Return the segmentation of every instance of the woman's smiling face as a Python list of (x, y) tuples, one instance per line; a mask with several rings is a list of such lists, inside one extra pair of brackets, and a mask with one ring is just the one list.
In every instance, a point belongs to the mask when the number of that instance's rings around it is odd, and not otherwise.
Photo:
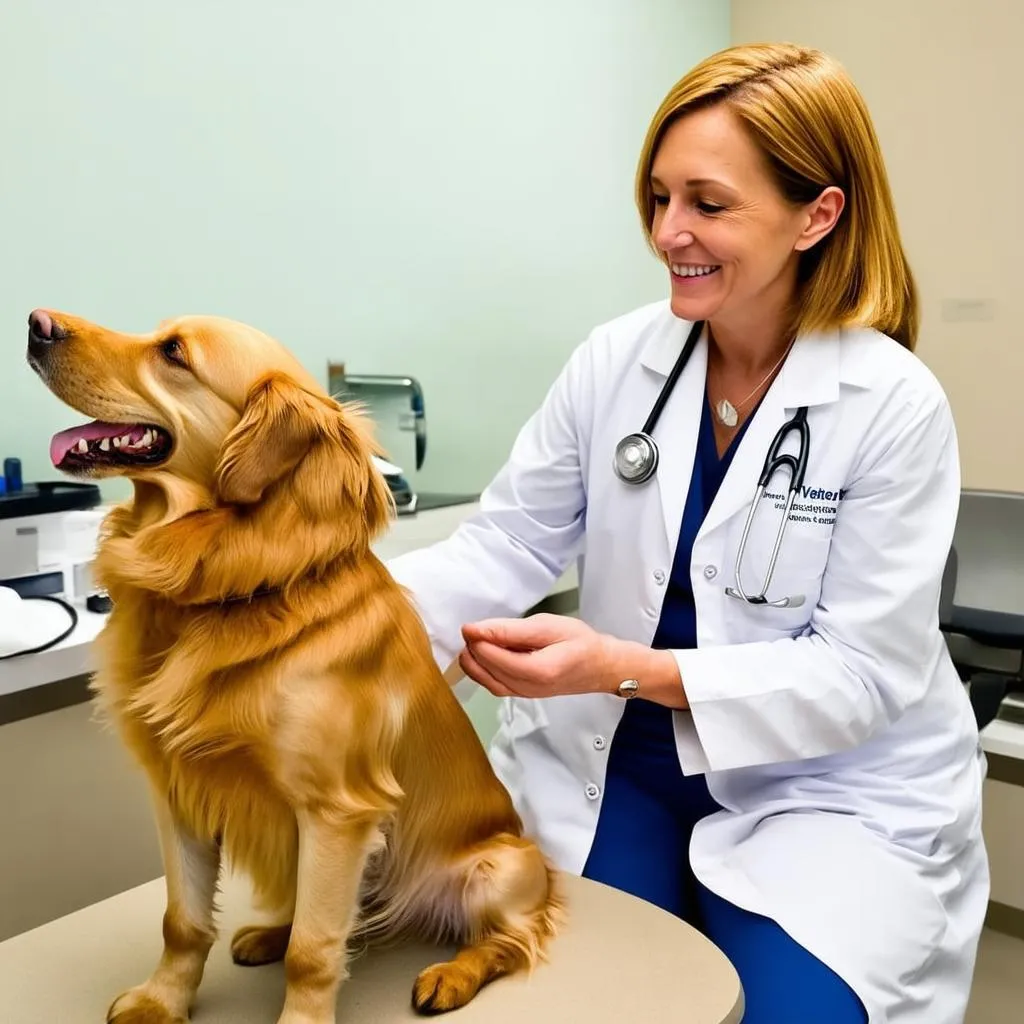
[(651, 187), (655, 203), (651, 236), (670, 268), (672, 311), (685, 321), (701, 319), (738, 326), (756, 316), (774, 317), (788, 307), (796, 292), (799, 255), (829, 231), (843, 203), (838, 189), (828, 189), (808, 204), (792, 204), (782, 195), (761, 152), (725, 103), (684, 114), (667, 128), (657, 148), (651, 168)]

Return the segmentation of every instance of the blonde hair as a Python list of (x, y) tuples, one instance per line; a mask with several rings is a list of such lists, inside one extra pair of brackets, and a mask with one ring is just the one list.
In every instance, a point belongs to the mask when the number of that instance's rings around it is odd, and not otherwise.
[(737, 116), (763, 154), (778, 187), (787, 200), (798, 205), (812, 200), (830, 185), (843, 190), (846, 204), (832, 232), (800, 257), (799, 287), (792, 329), (797, 333), (856, 325), (874, 327), (913, 351), (917, 338), (919, 316), (917, 290), (900, 237), (891, 191), (877, 138), (865, 102), (841, 65), (820, 51), (790, 44), (760, 44), (730, 47), (704, 60), (673, 86), (653, 117), (642, 149), (636, 177), (636, 200), (650, 246), (660, 258), (651, 235), (654, 212), (650, 175), (655, 153), (666, 128), (681, 115), (722, 102)]

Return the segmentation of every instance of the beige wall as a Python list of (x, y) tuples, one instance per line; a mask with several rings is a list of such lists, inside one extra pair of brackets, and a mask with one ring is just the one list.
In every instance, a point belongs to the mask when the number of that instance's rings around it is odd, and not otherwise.
[(918, 352), (942, 380), (952, 403), (959, 431), (965, 486), (1024, 491), (1024, 458), (1016, 454), (1024, 428), (1024, 347), (1019, 319), (1024, 298), (1024, 262), (1019, 251), (1024, 225), (1024, 88), (1021, 84), (1024, 2), (1011, 0), (732, 0), (732, 41), (791, 41), (823, 48), (844, 63), (869, 103), (886, 157), (906, 245), (922, 294), (923, 329)]
[(985, 839), (990, 863), (991, 879), (991, 900), (1024, 912), (1024, 799), (1024, 786), (1011, 784), (989, 778), (984, 785), (984, 803), (983, 810)]

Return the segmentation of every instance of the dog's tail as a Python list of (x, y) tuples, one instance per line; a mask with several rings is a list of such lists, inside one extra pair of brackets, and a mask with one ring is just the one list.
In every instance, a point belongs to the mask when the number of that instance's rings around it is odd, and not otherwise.
[(413, 1006), (420, 1014), (438, 1014), (466, 1005), (486, 983), (520, 970), (530, 970), (545, 957), (547, 947), (565, 918), (565, 903), (558, 884), (558, 876), (535, 845), (522, 837), (505, 833), (478, 845), (458, 869), (458, 913), (461, 918), (461, 946), (453, 960), (429, 967), (418, 976), (413, 991)]

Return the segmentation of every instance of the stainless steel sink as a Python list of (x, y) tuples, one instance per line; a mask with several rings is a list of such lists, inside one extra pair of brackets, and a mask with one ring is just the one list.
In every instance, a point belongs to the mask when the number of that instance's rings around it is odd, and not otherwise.
[(397, 509), (399, 515), (413, 515), (419, 512), (474, 503), (479, 499), (479, 494), (473, 494), (437, 492), (419, 492), (411, 504)]

